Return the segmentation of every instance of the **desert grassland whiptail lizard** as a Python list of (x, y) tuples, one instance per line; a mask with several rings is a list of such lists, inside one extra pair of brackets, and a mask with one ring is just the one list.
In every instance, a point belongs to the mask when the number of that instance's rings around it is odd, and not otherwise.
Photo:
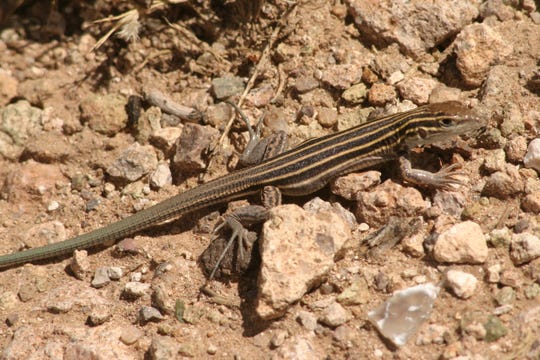
[(61, 242), (0, 256), (0, 269), (17, 265), (71, 254), (75, 250), (85, 249), (118, 240), (150, 227), (197, 210), (256, 194), (266, 187), (278, 188), (281, 193), (289, 196), (310, 194), (320, 189), (333, 179), (351, 172), (362, 170), (384, 162), (400, 159), (403, 176), (405, 180), (438, 188), (447, 188), (460, 183), (453, 165), (434, 173), (411, 168), (409, 161), (402, 157), (409, 149), (451, 139), (455, 136), (465, 134), (472, 135), (483, 126), (483, 121), (471, 110), (459, 102), (452, 101), (422, 106), (412, 110), (383, 117), (340, 132), (305, 141), (295, 148), (269, 158), (256, 165), (241, 169), (193, 188), (116, 222)]

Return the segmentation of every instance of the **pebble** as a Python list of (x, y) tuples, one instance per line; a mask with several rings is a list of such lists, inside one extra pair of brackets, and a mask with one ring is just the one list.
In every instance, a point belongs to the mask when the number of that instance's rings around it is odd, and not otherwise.
[(42, 129), (41, 121), (43, 111), (37, 107), (33, 107), (27, 100), (20, 100), (15, 103), (10, 104), (0, 109), (0, 137), (2, 146), (0, 146), (0, 155), (12, 160), (17, 160), (23, 152), (25, 145), (32, 137), (37, 135)]
[(175, 143), (182, 133), (182, 128), (178, 127), (164, 127), (153, 132), (150, 138), (151, 143), (155, 145), (158, 148), (162, 150), (165, 154), (169, 154), (174, 147)]
[(88, 258), (88, 254), (86, 250), (75, 250), (72, 257), (69, 265), (71, 270), (77, 279), (81, 280), (84, 279), (85, 275), (90, 272), (90, 263)]
[(165, 319), (165, 318), (159, 311), (159, 310), (153, 307), (147, 306), (142, 306), (139, 312), (140, 320), (144, 323), (151, 321), (157, 322)]
[(219, 131), (211, 126), (202, 126), (197, 124), (187, 123), (184, 127), (182, 134), (176, 141), (176, 152), (173, 158), (173, 165), (179, 172), (183, 173), (201, 170), (205, 168), (206, 164), (205, 157), (206, 150), (210, 145), (219, 135)]
[(484, 326), (486, 330), (485, 340), (487, 343), (496, 341), (502, 337), (508, 334), (508, 329), (504, 325), (498, 318), (494, 316), (490, 316), (487, 322)]
[(157, 168), (158, 162), (156, 154), (153, 147), (149, 145), (140, 145), (139, 143), (135, 142), (126, 149), (106, 170), (110, 176), (122, 182), (131, 183), (139, 179), (153, 171)]
[(239, 77), (222, 77), (218, 78), (214, 78), (211, 83), (212, 83), (212, 90), (215, 96), (219, 100), (221, 100), (237, 94), (239, 94), (243, 91), (244, 87), (244, 80)]
[(256, 312), (259, 316), (265, 319), (270, 319), (282, 316), (287, 310), (289, 305), (297, 301), (316, 284), (320, 284), (334, 265), (335, 257), (342, 251), (345, 240), (350, 239), (351, 228), (347, 220), (342, 217), (343, 213), (335, 210), (330, 206), (333, 210), (311, 211), (306, 211), (296, 205), (289, 204), (276, 207), (270, 210), (270, 219), (264, 223), (259, 249), (261, 254), (261, 265), (259, 287)]
[(107, 268), (107, 273), (110, 279), (113, 280), (119, 280), (123, 275), (123, 271), (121, 267), (112, 266)]
[(367, 95), (367, 88), (365, 84), (364, 83), (360, 83), (352, 86), (343, 92), (341, 96), (343, 100), (344, 100), (351, 104), (358, 104), (362, 103), (365, 99)]
[(335, 110), (328, 108), (323, 107), (318, 109), (318, 113), (317, 118), (320, 125), (326, 128), (330, 128), (336, 125), (337, 123), (337, 114)]
[(523, 136), (516, 136), (509, 140), (506, 144), (505, 148), (506, 156), (509, 161), (513, 163), (521, 163), (525, 156), (527, 151), (527, 139)]
[(107, 267), (100, 267), (95, 271), (93, 279), (91, 283), (92, 287), (96, 288), (100, 288), (103, 287), (109, 283), (110, 281), (109, 273), (108, 272), (109, 268)]
[(475, 292), (478, 281), (474, 275), (462, 271), (456, 270), (449, 270), (446, 274), (446, 285), (452, 289), (453, 293), (457, 296), (462, 299), (466, 299), (471, 297)]
[(159, 189), (172, 184), (172, 174), (170, 169), (168, 165), (164, 163), (160, 163), (150, 177), (150, 184), (152, 188)]
[(363, 277), (362, 277), (354, 281), (350, 286), (346, 288), (338, 295), (337, 300), (341, 304), (349, 306), (350, 305), (357, 305), (364, 304), (368, 302), (371, 296), (367, 282)]
[(397, 95), (396, 91), (393, 86), (381, 83), (376, 83), (369, 89), (368, 96), (368, 100), (371, 105), (377, 106), (381, 106), (396, 99)]
[(468, 85), (476, 87), (480, 86), (485, 79), (492, 65), (501, 62), (513, 52), (512, 44), (504, 40), (501, 35), (485, 23), (475, 23), (467, 26), (459, 33), (454, 41), (456, 57), (456, 65), (461, 74), (463, 79)]
[(330, 188), (333, 194), (338, 195), (348, 200), (357, 200), (359, 192), (365, 191), (381, 183), (381, 172), (372, 170), (360, 173), (353, 173), (343, 176), (338, 177), (337, 179), (331, 182)]
[(539, 257), (540, 257), (540, 239), (536, 236), (532, 234), (527, 232), (522, 233), (513, 235), (510, 250), (510, 256), (512, 260), (515, 265), (520, 265), (531, 261)]
[(112, 318), (111, 307), (107, 305), (96, 305), (92, 310), (88, 318), (88, 322), (93, 326), (97, 326), (102, 324), (106, 322)]
[(217, 346), (216, 346), (213, 344), (209, 344), (206, 351), (209, 355), (214, 355), (216, 354), (218, 350)]
[(305, 328), (312, 331), (316, 329), (317, 325), (317, 318), (313, 313), (305, 311), (299, 311), (296, 317), (296, 320)]
[(297, 92), (301, 94), (303, 94), (313, 90), (319, 87), (319, 81), (312, 76), (300, 76), (295, 82), (294, 87)]
[(524, 211), (530, 212), (535, 214), (539, 214), (540, 212), (540, 193), (537, 192), (526, 195), (521, 202), (521, 206)]
[(502, 288), (495, 294), (494, 298), (497, 304), (501, 306), (503, 305), (507, 305), (511, 304), (515, 301), (516, 295), (516, 294), (513, 288), (508, 286), (506, 286)]
[(500, 274), (502, 270), (502, 265), (498, 263), (488, 267), (486, 270), (487, 276), (487, 281), (490, 283), (498, 283), (500, 280)]
[(119, 132), (127, 125), (128, 117), (125, 108), (127, 102), (123, 95), (112, 93), (102, 95), (100, 94), (90, 93), (80, 101), (81, 119), (83, 122), (87, 122), (89, 127), (96, 132), (109, 136), (113, 136)]
[(490, 173), (490, 174), (499, 171), (504, 171), (506, 163), (506, 155), (503, 149), (497, 149), (488, 152), (484, 159), (483, 169)]
[(136, 343), (139, 339), (143, 337), (144, 334), (143, 331), (138, 328), (134, 326), (129, 326), (127, 327), (122, 329), (121, 331), (120, 338), (119, 336), (120, 341), (126, 345), (132, 345)]
[(438, 83), (437, 81), (431, 78), (419, 77), (412, 77), (405, 80), (397, 84), (397, 88), (402, 98), (410, 100), (418, 105), (423, 105), (428, 103), (431, 93)]
[(270, 341), (270, 347), (273, 348), (277, 348), (281, 346), (285, 341), (288, 337), (288, 331), (280, 329), (278, 329), (271, 338)]
[(532, 168), (539, 172), (540, 172), (540, 138), (536, 138), (529, 143), (526, 154), (523, 160), (524, 165), (528, 168)]
[(486, 239), (479, 225), (471, 221), (459, 223), (444, 231), (438, 237), (433, 249), (433, 254), (436, 261), (448, 263), (463, 263), (476, 264), (485, 262), (488, 255), (488, 249)]
[(488, 177), (481, 194), (485, 196), (490, 196), (501, 199), (505, 199), (514, 196), (524, 190), (524, 183), (516, 167), (508, 165), (505, 172), (499, 171), (492, 174)]
[(328, 66), (324, 71), (322, 75), (321, 81), (326, 84), (336, 89), (340, 90), (344, 90), (350, 88), (354, 84), (361, 83), (362, 73), (362, 67), (355, 64), (337, 64)]
[(150, 284), (138, 282), (131, 281), (131, 282), (126, 283), (124, 287), (124, 295), (129, 298), (138, 298), (146, 294), (150, 288), (151, 286)]
[(345, 323), (350, 320), (352, 316), (348, 310), (338, 303), (334, 302), (324, 310), (319, 320), (321, 323), (333, 328), (335, 328)]

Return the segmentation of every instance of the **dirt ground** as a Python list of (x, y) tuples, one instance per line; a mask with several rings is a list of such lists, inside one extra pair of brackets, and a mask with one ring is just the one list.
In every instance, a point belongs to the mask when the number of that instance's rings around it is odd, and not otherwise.
[[(159, 163), (172, 163), (171, 152), (142, 136), (140, 128), (126, 114), (128, 98), (156, 90), (204, 115), (198, 122), (211, 125), (223, 135), (228, 118), (220, 115), (211, 82), (217, 78), (240, 77), (249, 91), (242, 107), (253, 120), (266, 111), (264, 135), (286, 127), (294, 145), (312, 136), (335, 132), (364, 107), (382, 108), (405, 100), (387, 74), (378, 73), (373, 64), (382, 59), (407, 79), (412, 69), (455, 91), (487, 116), (491, 128), (501, 132), (501, 141), (469, 141), (471, 147), (457, 155), (471, 180), (458, 201), (468, 214), (457, 215), (453, 222), (470, 219), (480, 224), (485, 235), (504, 227), (517, 234), (520, 227), (539, 237), (539, 209), (522, 206), (528, 188), (497, 196), (482, 189), (490, 174), (481, 165), (498, 150), (504, 150), (502, 162), (522, 170), (526, 145), (537, 136), (540, 123), (539, 79), (540, 21), (517, 4), (506, 5), (510, 16), (490, 20), (505, 44), (512, 44), (512, 53), (489, 66), (489, 81), (501, 81), (495, 86), (488, 84), (488, 74), (480, 75), (479, 85), (462, 81), (454, 57), (438, 62), (457, 34), (419, 56), (389, 44), (379, 44), (356, 27), (349, 7), (339, 1), (305, 0), (293, 6), (284, 1), (176, 1), (149, 11), (143, 1), (100, 0), (92, 1), (50, 1), (6, 1), (0, 14), (0, 110), (23, 99), (40, 112), (39, 125), (26, 124), (24, 136), (0, 156), (0, 255), (20, 250), (22, 245), (43, 246), (48, 238), (65, 239), (105, 225), (197, 185), (204, 174), (204, 181), (230, 172), (244, 143), (245, 129), (236, 123), (214, 151), (207, 169), (173, 169), (173, 183), (159, 188), (149, 186), (149, 175), (129, 184), (111, 178), (106, 169), (135, 141), (153, 146)], [(89, 251), (88, 272), (78, 280), (69, 269), (70, 257), (1, 270), (0, 275), (0, 348), (5, 359), (204, 358), (451, 359), (540, 358), (540, 295), (529, 296), (540, 279), (540, 258), (525, 264), (513, 264), (508, 247), (490, 244), (488, 260), (480, 264), (439, 264), (427, 254), (411, 255), (399, 244), (377, 257), (368, 256), (360, 245), (352, 246), (327, 276), (327, 281), (292, 305), (285, 316), (268, 322), (258, 319), (253, 308), (257, 289), (257, 268), (232, 281), (212, 281), (210, 288), (228, 301), (217, 301), (199, 292), (206, 279), (197, 260), (212, 238), (204, 229), (216, 213), (202, 212), (137, 234), (130, 245), (139, 253), (119, 255), (111, 246)], [(367, 320), (367, 312), (388, 298), (393, 291), (425, 281), (438, 282), (449, 268), (466, 271), (479, 279), (474, 295), (464, 300), (443, 288), (423, 332), (399, 349), (387, 342)], [(312, 331), (299, 322), (298, 313), (304, 311), (319, 316), (318, 304), (344, 291), (359, 275), (366, 279), (370, 297), (362, 304), (345, 306), (353, 318), (336, 328), (318, 324)], [(185, 305), (184, 321), (166, 313), (161, 320), (141, 322), (140, 309), (153, 303), (149, 293), (133, 300), (122, 293), (126, 283), (135, 279), (162, 288), (167, 298)], [(93, 49), (116, 22), (93, 22), (134, 9), (138, 9), (140, 29), (137, 41), (127, 41), (115, 34)], [(487, 318), (504, 304), (511, 305), (498, 316), (508, 333), (492, 343), (465, 323)], [(122, 267), (123, 277), (100, 288), (90, 286), (95, 269), (105, 266)], [(364, 83), (371, 93), (357, 103), (343, 100), (342, 93), (356, 83)], [(315, 195), (355, 211), (355, 201), (344, 200), (325, 189)], [(497, 263), (509, 279), (494, 282), (487, 279), (488, 268)], [(112, 102), (95, 108), (80, 106), (97, 94)], [(350, 64), (357, 72), (343, 70), (324, 80), (328, 69), (335, 64)], [(536, 171), (516, 172), (523, 183), (538, 184)], [(378, 99), (374, 84), (387, 84), (391, 95)], [(172, 263), (172, 270), (155, 282), (162, 262)], [(510, 302), (496, 300), (502, 288), (511, 288)], [(435, 192), (419, 189), (427, 203), (436, 203)], [(395, 171), (382, 169), (384, 179), (401, 182)], [(126, 119), (118, 124), (95, 120), (105, 111), (105, 118)], [(443, 327), (437, 339), (430, 339), (429, 331)], [(457, 159), (447, 153), (431, 163)], [(432, 226), (436, 216), (427, 214), (423, 219)], [(309, 198), (284, 200), (303, 205)], [(383, 275), (389, 286), (376, 284)], [(95, 325), (89, 317), (105, 319)], [(437, 62), (439, 71), (428, 70)], [(484, 21), (479, 15), (471, 23)], [(247, 82), (256, 73), (254, 83)]]

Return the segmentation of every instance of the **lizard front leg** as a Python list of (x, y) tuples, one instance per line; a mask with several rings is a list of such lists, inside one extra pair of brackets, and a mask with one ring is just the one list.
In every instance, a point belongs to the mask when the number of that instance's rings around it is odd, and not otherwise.
[[(267, 220), (269, 215), (269, 209), (273, 207), (281, 204), (281, 193), (277, 187), (267, 186), (261, 190), (261, 201), (262, 205), (250, 205), (239, 208), (235, 210), (231, 213), (223, 216), (221, 223), (214, 230), (214, 234), (216, 234), (225, 228), (231, 229), (231, 235), (216, 261), (205, 261), (211, 257), (210, 252), (215, 252), (211, 248), (218, 239), (216, 238), (207, 250), (202, 256), (205, 263), (214, 263), (212, 270), (208, 277), (208, 281), (212, 280), (232, 245), (237, 241), (238, 251), (238, 259), (241, 264), (240, 268), (244, 268), (248, 265), (250, 258), (245, 255), (246, 249), (251, 249), (256, 238), (245, 228), (251, 225), (261, 223)], [(250, 137), (249, 141), (245, 149), (240, 158), (240, 164), (247, 166), (254, 165), (273, 157), (284, 151), (286, 147), (287, 139), (285, 132), (279, 132), (262, 139), (260, 137), (260, 131), (263, 118), (261, 118), (254, 129), (251, 125), (248, 118), (234, 104), (230, 104), (234, 107), (246, 124)], [(208, 266), (205, 270), (209, 270)]]

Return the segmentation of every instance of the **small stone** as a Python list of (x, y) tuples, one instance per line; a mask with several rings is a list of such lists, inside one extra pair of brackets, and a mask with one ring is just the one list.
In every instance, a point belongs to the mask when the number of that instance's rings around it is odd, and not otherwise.
[(416, 345), (423, 345), (436, 344), (441, 345), (445, 343), (445, 338), (450, 332), (449, 328), (443, 325), (431, 324), (421, 329), (416, 339)]
[(470, 297), (474, 294), (478, 280), (471, 274), (457, 270), (449, 270), (446, 274), (446, 284), (451, 288), (455, 295), (462, 299), (466, 299)]
[(274, 349), (279, 347), (284, 343), (288, 336), (288, 332), (285, 330), (276, 330), (276, 331), (270, 340), (270, 347)]
[(347, 306), (352, 305), (357, 305), (364, 304), (368, 302), (370, 298), (370, 294), (368, 285), (365, 279), (363, 277), (355, 281), (354, 281), (352, 285), (344, 289), (342, 293), (338, 295), (337, 300), (340, 303)]
[(373, 84), (368, 93), (368, 99), (370, 104), (377, 106), (381, 106), (385, 104), (394, 100), (397, 96), (396, 91), (393, 86), (380, 83), (376, 83), (378, 84)]
[(134, 281), (126, 283), (123, 291), (125, 296), (129, 298), (138, 298), (146, 294), (150, 288), (150, 284), (138, 282), (132, 282)]
[(500, 275), (500, 284), (507, 286), (509, 286), (515, 289), (520, 287), (523, 283), (521, 272), (511, 269), (510, 269), (503, 271)]
[(492, 173), (499, 171), (504, 171), (506, 163), (506, 156), (504, 150), (500, 149), (496, 149), (489, 152), (485, 158), (483, 166), (487, 172)]
[(158, 165), (156, 170), (152, 174), (150, 178), (150, 184), (152, 188), (159, 189), (172, 184), (172, 174), (170, 169), (167, 164), (162, 163)]
[(412, 335), (415, 334), (422, 323), (429, 318), (433, 307), (433, 304), (437, 297), (440, 289), (432, 284), (428, 283), (395, 292), (387, 301), (379, 305), (376, 309), (369, 311), (368, 316), (369, 321), (376, 326), (379, 332), (397, 346), (403, 346)]
[(506, 156), (509, 161), (513, 163), (520, 163), (524, 158), (526, 154), (527, 150), (527, 139), (523, 136), (516, 136), (508, 141), (505, 147)]
[(215, 344), (210, 344), (209, 346), (208, 344), (207, 350), (206, 350), (209, 355), (214, 355), (216, 354), (218, 350), (217, 346), (213, 345)]
[(490, 342), (494, 342), (508, 334), (508, 330), (498, 318), (494, 316), (490, 316), (487, 322), (484, 326), (486, 330), (485, 341), (489, 343)]
[(312, 331), (316, 329), (317, 325), (317, 318), (313, 313), (305, 311), (299, 311), (297, 315), (296, 320), (304, 327), (308, 330)]
[(166, 127), (155, 131), (150, 138), (151, 143), (157, 147), (162, 150), (168, 155), (173, 148), (175, 143), (182, 133), (182, 128), (178, 127)]
[(151, 321), (157, 322), (165, 319), (163, 315), (159, 312), (159, 310), (153, 307), (147, 306), (142, 306), (139, 312), (140, 320), (144, 323)]
[(336, 89), (340, 90), (344, 90), (348, 88), (354, 84), (360, 83), (362, 76), (362, 72), (361, 68), (355, 64), (337, 64), (328, 66), (324, 71), (322, 75), (321, 81), (326, 84)]
[(535, 299), (540, 293), (540, 286), (538, 283), (534, 283), (529, 286), (525, 287), (524, 293), (526, 298), (529, 299)]
[(493, 229), (489, 235), (488, 238), (489, 243), (494, 247), (499, 248), (506, 248), (510, 245), (512, 237), (512, 233), (511, 230), (506, 227), (504, 227), (500, 229)]
[(58, 209), (59, 209), (60, 205), (58, 202), (53, 200), (53, 201), (50, 202), (47, 207), (47, 211), (50, 212), (54, 211)]
[(456, 65), (461, 74), (463, 79), (468, 85), (477, 87), (484, 81), (492, 65), (502, 62), (507, 57), (512, 53), (513, 49), (512, 45), (504, 40), (498, 33), (485, 23), (474, 23), (463, 28), (454, 41), (456, 56)]
[(53, 303), (47, 304), (47, 311), (54, 314), (63, 314), (68, 312), (72, 309), (74, 305), (72, 301), (67, 300), (65, 301), (58, 301)]
[(135, 142), (124, 151), (106, 170), (109, 175), (119, 181), (130, 183), (137, 180), (156, 169), (158, 164), (157, 157), (153, 147), (149, 145), (143, 146), (136, 142)]
[(486, 261), (488, 254), (488, 249), (485, 237), (480, 226), (472, 221), (466, 221), (455, 225), (440, 234), (433, 249), (433, 254), (436, 261), (450, 263), (463, 263), (478, 264)]
[(203, 126), (196, 124), (189, 123), (184, 126), (183, 134), (176, 140), (176, 152), (173, 159), (173, 164), (178, 171), (182, 173), (197, 171), (205, 168), (206, 164), (204, 157), (206, 151), (208, 147), (219, 134), (219, 131), (210, 126)]
[(494, 298), (498, 305), (508, 305), (512, 304), (515, 300), (516, 295), (514, 290), (511, 287), (507, 286), (500, 289), (497, 293), (494, 297)]
[(123, 328), (119, 337), (120, 341), (126, 345), (131, 345), (135, 344), (138, 340), (144, 336), (144, 334), (141, 330), (134, 326), (128, 326), (130, 327)]
[(113, 280), (118, 280), (123, 276), (123, 272), (122, 268), (114, 266), (112, 266), (107, 268), (107, 273), (110, 279)]
[(340, 196), (348, 200), (357, 200), (359, 193), (380, 184), (381, 182), (381, 173), (377, 171), (366, 171), (368, 172), (357, 173), (353, 173), (343, 176), (338, 177), (337, 179), (331, 182), (331, 189), (332, 193)]
[(318, 114), (317, 118), (320, 125), (326, 128), (330, 128), (334, 126), (337, 122), (337, 114), (335, 110), (327, 108), (319, 108), (318, 110)]
[(511, 245), (510, 252), (510, 256), (512, 260), (515, 265), (519, 265), (524, 264), (533, 260), (540, 257), (540, 239), (536, 236), (532, 234), (527, 232), (522, 233), (513, 235)]
[(72, 271), (76, 278), (80, 280), (84, 279), (85, 275), (90, 272), (90, 263), (88, 259), (88, 254), (86, 250), (75, 250), (71, 259), (70, 266), (71, 271)]
[(431, 78), (413, 77), (414, 78), (409, 78), (397, 84), (397, 88), (403, 98), (410, 100), (416, 104), (419, 105), (427, 104), (431, 93), (436, 86), (437, 86), (438, 82)]
[(95, 271), (93, 279), (91, 283), (92, 287), (96, 288), (100, 288), (105, 286), (106, 285), (110, 282), (110, 280), (108, 272), (109, 268), (107, 267), (100, 267)]
[(111, 319), (112, 315), (111, 311), (111, 307), (107, 305), (97, 305), (97, 306), (93, 308), (88, 318), (88, 322), (93, 326), (97, 326), (102, 324), (106, 322)]
[(500, 274), (502, 270), (502, 265), (498, 263), (488, 267), (486, 271), (487, 273), (487, 281), (490, 283), (498, 283), (500, 280)]
[(540, 138), (536, 138), (529, 143), (526, 154), (523, 160), (525, 167), (532, 168), (539, 172), (540, 172)]
[(96, 132), (109, 136), (113, 136), (122, 130), (127, 125), (128, 117), (125, 110), (126, 100), (122, 95), (112, 93), (104, 95), (100, 95), (93, 93), (91, 93), (80, 101), (81, 116), (81, 120), (88, 123), (89, 127)]
[(338, 303), (335, 302), (328, 306), (325, 310), (319, 320), (321, 323), (333, 328), (337, 327), (349, 321), (352, 317), (349, 311), (342, 306)]
[(212, 80), (212, 89), (215, 96), (218, 100), (221, 100), (240, 93), (244, 90), (244, 80), (239, 77), (223, 77), (221, 78), (216, 78)]
[(367, 94), (367, 89), (365, 84), (361, 83), (352, 86), (343, 92), (341, 96), (344, 100), (352, 104), (358, 104), (364, 101), (365, 98)]
[(300, 76), (296, 81), (294, 85), (295, 90), (299, 93), (302, 94), (306, 93), (315, 89), (319, 87), (319, 81), (313, 77), (311, 76)]
[(501, 199), (505, 199), (515, 195), (523, 191), (524, 187), (524, 183), (520, 176), (517, 168), (512, 166), (508, 166), (505, 172), (499, 171), (492, 174), (488, 177), (482, 191), (482, 195), (487, 196), (492, 196)]
[(540, 193), (537, 192), (526, 195), (521, 202), (521, 206), (524, 211), (530, 212), (536, 214), (540, 214)]

